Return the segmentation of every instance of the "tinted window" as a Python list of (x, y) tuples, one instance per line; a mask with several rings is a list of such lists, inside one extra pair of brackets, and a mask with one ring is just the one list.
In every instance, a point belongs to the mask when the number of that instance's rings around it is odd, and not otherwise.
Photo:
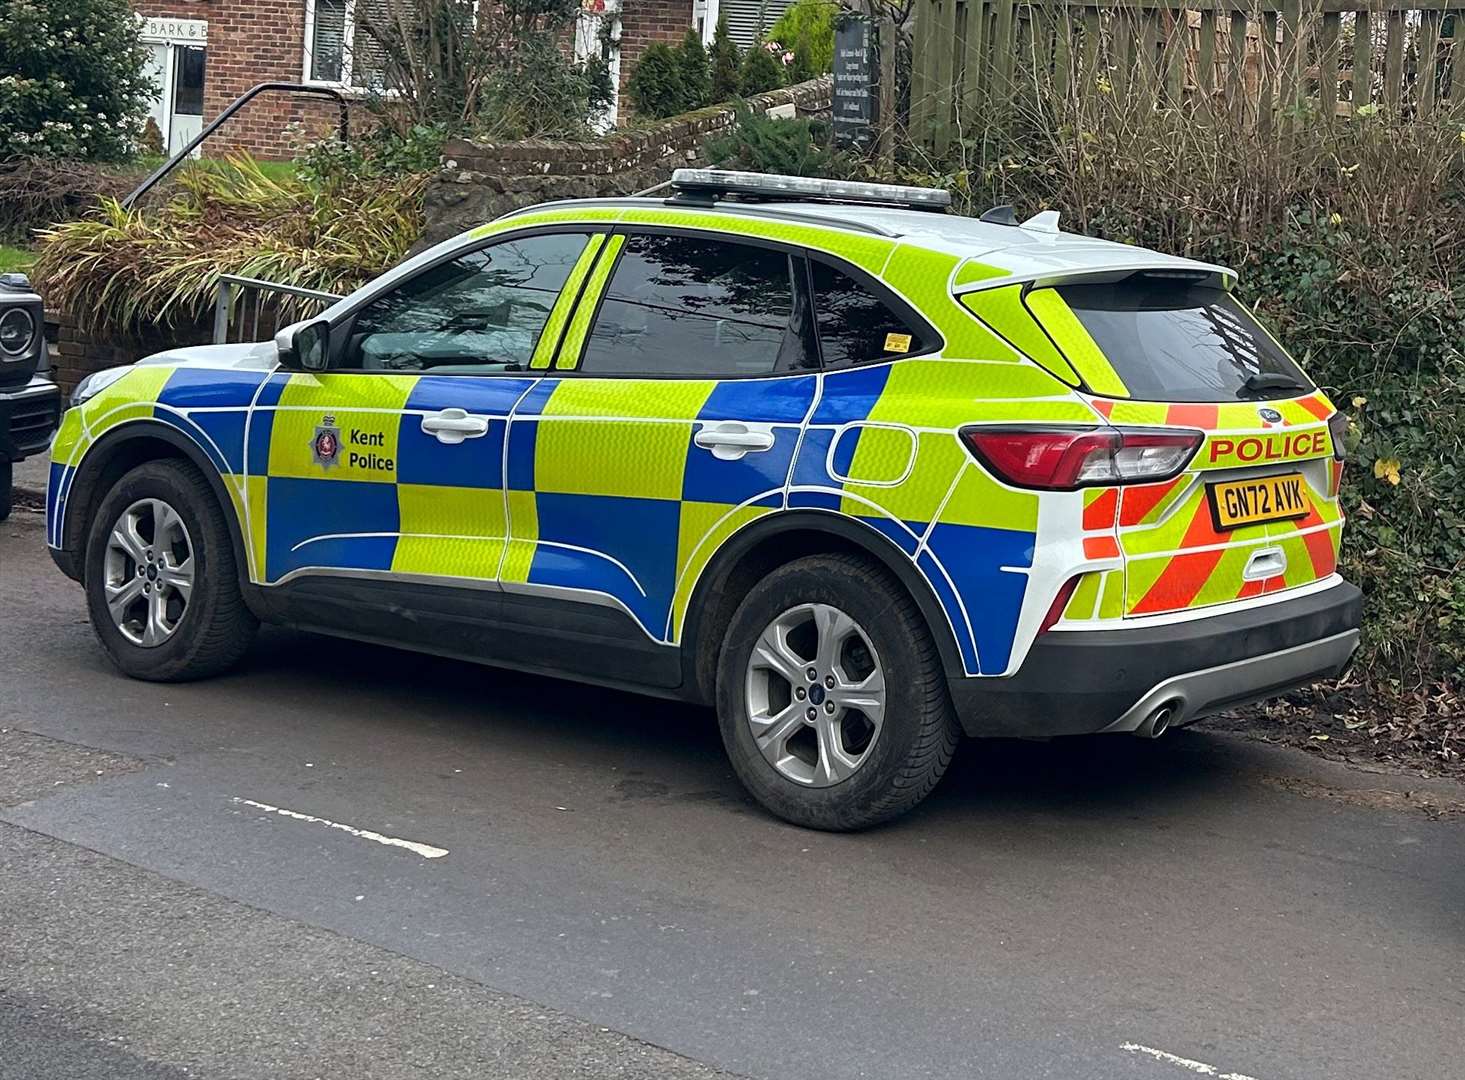
[(584, 234), (553, 234), (502, 242), (428, 269), (364, 308), (354, 324), (349, 365), (371, 370), (486, 372), (527, 369), (540, 335), (561, 290), (588, 239)]
[(810, 264), (815, 296), (814, 300), (824, 364), (828, 366), (878, 360), (927, 351), (935, 345), (921, 330), (895, 311), (873, 291), (852, 276), (814, 259)]
[(1291, 397), (1313, 385), (1254, 318), (1225, 291), (1176, 281), (1137, 276), (1118, 283), (1059, 287), (1060, 293), (1137, 400), (1212, 402)]
[(793, 286), (791, 257), (787, 253), (755, 246), (676, 236), (635, 235), (628, 237), (598, 313), (580, 367), (588, 373), (717, 376), (760, 375), (812, 366), (801, 329), (803, 319)]

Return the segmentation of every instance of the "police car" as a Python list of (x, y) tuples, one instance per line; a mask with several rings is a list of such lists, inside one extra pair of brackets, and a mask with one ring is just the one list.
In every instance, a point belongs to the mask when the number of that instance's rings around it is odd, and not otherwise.
[(794, 823), (833, 830), (865, 827), (915, 806), (941, 778), (960, 736), (1146, 735), (1339, 673), (1357, 646), (1361, 594), (1337, 575), (1344, 418), (1231, 293), (1231, 270), (1062, 232), (1051, 212), (1021, 223), (1005, 208), (978, 220), (950, 215), (944, 191), (683, 169), (666, 197), (557, 202), (511, 214), (415, 257), (271, 343), (178, 349), (86, 380), (55, 441), (48, 499), (49, 544), (59, 567), (84, 586), (97, 637), (124, 673), (148, 680), (193, 680), (235, 665), (260, 620), (715, 706), (734, 770), (761, 804)]

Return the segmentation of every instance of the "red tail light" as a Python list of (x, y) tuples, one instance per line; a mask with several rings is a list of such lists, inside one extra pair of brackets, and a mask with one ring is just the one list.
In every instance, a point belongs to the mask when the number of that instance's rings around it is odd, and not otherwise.
[(1184, 469), (1205, 437), (1198, 431), (1161, 429), (976, 426), (962, 429), (961, 436), (976, 458), (1000, 479), (1015, 487), (1049, 490), (1072, 490), (1083, 487), (1157, 482), (1171, 478)]
[(1046, 632), (1058, 622), (1074, 592), (1079, 580), (1079, 576), (1074, 576), (1069, 579), (1061, 586), (1040, 626), (1038, 631), (1040, 635)]

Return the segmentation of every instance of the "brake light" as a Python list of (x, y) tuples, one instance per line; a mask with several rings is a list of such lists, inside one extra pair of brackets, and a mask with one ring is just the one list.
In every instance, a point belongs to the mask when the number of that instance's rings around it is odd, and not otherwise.
[(1333, 453), (1335, 458), (1340, 461), (1345, 459), (1347, 453), (1346, 442), (1350, 424), (1348, 416), (1341, 411), (1337, 411), (1327, 421), (1333, 448)]
[(1176, 475), (1187, 465), (1205, 437), (1198, 431), (1161, 429), (1023, 427), (993, 426), (964, 428), (960, 435), (975, 457), (1000, 479), (1016, 487), (1051, 490), (1072, 490), (1087, 486), (1105, 486), (1163, 481)]

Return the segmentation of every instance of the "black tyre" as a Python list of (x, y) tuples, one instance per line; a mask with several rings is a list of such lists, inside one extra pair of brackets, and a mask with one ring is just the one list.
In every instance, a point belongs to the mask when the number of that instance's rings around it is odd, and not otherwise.
[(146, 463), (125, 474), (105, 496), (92, 522), (86, 550), (85, 577), (89, 616), (98, 639), (117, 666), (131, 677), (153, 681), (183, 681), (213, 676), (234, 666), (251, 644), (258, 623), (242, 598), (228, 519), (203, 475), (191, 463), (172, 459)]
[(0, 460), (0, 521), (6, 520), (10, 516), (12, 505), (13, 464), (10, 460)]
[(838, 831), (864, 828), (903, 814), (929, 794), (948, 767), (960, 735), (936, 647), (916, 605), (887, 571), (848, 554), (805, 557), (780, 568), (758, 583), (736, 611), (725, 636), (718, 667), (717, 700), (721, 735), (736, 773), (755, 798), (771, 812), (799, 826)]

